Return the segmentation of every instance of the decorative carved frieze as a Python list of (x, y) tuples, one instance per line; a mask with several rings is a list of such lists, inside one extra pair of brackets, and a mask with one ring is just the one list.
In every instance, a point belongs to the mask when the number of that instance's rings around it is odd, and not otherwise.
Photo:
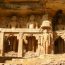
[[(12, 28), (13, 24), (15, 27), (16, 28), (28, 28), (29, 24), (32, 23), (34, 24), (34, 29), (37, 25), (37, 27), (41, 27), (40, 26), (42, 22), (41, 18), (42, 20), (42, 15), (32, 15), (24, 16), (20, 16), (16, 15), (18, 16), (14, 15), (10, 15), (8, 16), (0, 17), (0, 28)], [(15, 26), (14, 24), (15, 22)]]

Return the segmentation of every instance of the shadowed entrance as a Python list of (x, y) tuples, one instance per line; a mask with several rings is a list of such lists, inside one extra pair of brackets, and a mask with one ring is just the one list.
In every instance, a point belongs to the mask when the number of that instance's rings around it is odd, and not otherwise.
[(64, 48), (65, 50), (65, 44), (63, 39), (59, 36), (55, 41), (54, 44), (54, 53), (56, 54), (60, 54), (65, 52)]
[(29, 51), (33, 52), (37, 52), (36, 51), (38, 44), (38, 42), (35, 36), (26, 36), (27, 44), (24, 39), (23, 43), (24, 41), (23, 45), (25, 52), (25, 53)]
[(13, 51), (14, 52), (18, 52), (18, 41), (17, 36), (12, 36), (14, 35), (10, 36), (5, 36), (4, 39), (4, 53), (7, 53)]

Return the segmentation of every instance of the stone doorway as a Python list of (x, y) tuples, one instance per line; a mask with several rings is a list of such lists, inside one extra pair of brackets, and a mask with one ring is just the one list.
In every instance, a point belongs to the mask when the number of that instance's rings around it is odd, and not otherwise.
[(24, 56), (28, 54), (29, 54), (29, 51), (31, 55), (31, 53), (35, 53), (37, 49), (38, 45), (38, 42), (35, 36), (26, 36), (27, 44), (24, 39), (23, 41), (23, 46), (25, 51)]
[(64, 48), (65, 50), (65, 45), (64, 38), (63, 40), (60, 36), (55, 40), (54, 45), (54, 53), (57, 54), (61, 54), (65, 52)]
[(5, 36), (4, 39), (4, 52), (6, 56), (9, 56), (8, 53), (12, 54), (11, 55), (18, 52), (18, 41), (17, 36), (12, 35), (10, 36)]

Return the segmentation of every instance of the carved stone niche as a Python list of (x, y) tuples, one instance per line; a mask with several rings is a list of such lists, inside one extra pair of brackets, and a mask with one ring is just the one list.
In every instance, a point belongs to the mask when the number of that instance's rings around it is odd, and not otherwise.
[(34, 15), (31, 15), (29, 19), (28, 27), (31, 29), (35, 28), (34, 27), (34, 21), (35, 23), (34, 19), (35, 19)]
[(11, 20), (10, 24), (12, 28), (15, 28), (17, 23), (16, 21), (17, 21), (16, 15), (15, 17), (14, 15), (11, 19)]

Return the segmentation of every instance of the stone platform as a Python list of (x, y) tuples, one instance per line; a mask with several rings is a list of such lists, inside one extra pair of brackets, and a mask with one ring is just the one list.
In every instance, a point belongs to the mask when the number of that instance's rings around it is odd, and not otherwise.
[[(58, 54), (52, 55), (54, 54), (49, 54), (47, 55), (41, 55), (37, 57), (27, 58), (12, 58), (12, 60), (7, 60), (4, 62), (4, 65), (60, 65), (65, 65), (65, 54)], [(3, 65), (3, 64), (0, 64), (1, 65)]]

